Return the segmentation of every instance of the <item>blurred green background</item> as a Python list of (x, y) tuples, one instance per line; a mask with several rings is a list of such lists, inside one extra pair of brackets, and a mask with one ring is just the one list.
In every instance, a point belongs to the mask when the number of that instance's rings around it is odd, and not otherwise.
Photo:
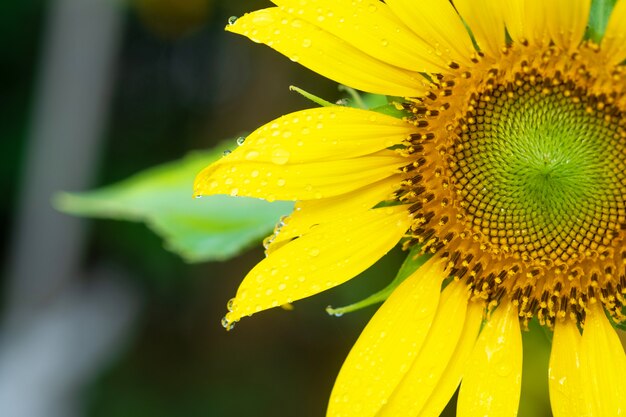
[[(304, 98), (287, 90), (291, 83), (332, 101), (342, 96), (335, 85), (268, 49), (223, 31), (228, 17), (270, 5), (266, 0), (137, 0), (128, 2), (105, 0), (24, 1), (3, 3), (0, 18), (0, 43), (3, 74), (0, 119), (0, 180), (5, 196), (0, 204), (3, 233), (2, 250), (4, 264), (2, 304), (5, 317), (0, 350), (0, 401), (9, 395), (17, 402), (14, 417), (37, 417), (23, 402), (42, 402), (43, 415), (108, 417), (285, 416), (323, 416), (335, 375), (354, 341), (376, 307), (371, 307), (336, 319), (323, 312), (327, 305), (339, 306), (357, 301), (385, 286), (393, 277), (404, 256), (399, 250), (393, 251), (367, 273), (336, 290), (296, 303), (294, 311), (275, 309), (244, 320), (230, 333), (221, 328), (220, 320), (243, 275), (264, 256), (260, 245), (232, 261), (190, 265), (163, 249), (162, 240), (141, 224), (100, 220), (90, 222), (71, 219), (82, 232), (68, 251), (55, 254), (57, 261), (68, 258), (73, 274), (54, 281), (50, 264), (40, 264), (47, 272), (35, 274), (33, 286), (40, 291), (15, 290), (21, 264), (41, 262), (35, 247), (24, 242), (56, 239), (42, 231), (38, 237), (23, 231), (23, 225), (35, 224), (29, 216), (29, 192), (38, 182), (27, 175), (34, 160), (43, 172), (71, 171), (75, 161), (87, 161), (70, 147), (57, 149), (67, 157), (67, 164), (47, 163), (47, 157), (34, 158), (38, 116), (54, 22), (50, 15), (85, 2), (108, 8), (114, 24), (85, 13), (92, 20), (65, 22), (75, 26), (71, 39), (80, 45), (99, 24), (111, 37), (110, 70), (104, 77), (101, 121), (81, 185), (62, 187), (66, 191), (79, 191), (116, 182), (149, 167), (180, 158), (191, 150), (210, 148), (223, 139), (235, 138), (282, 114), (312, 106)], [(101, 281), (103, 273), (123, 296), (118, 307), (126, 311), (106, 348), (83, 360), (89, 370), (74, 376), (90, 341), (103, 337), (108, 327), (97, 321), (64, 338), (65, 356), (44, 356), (51, 351), (44, 336), (40, 344), (23, 335), (40, 334), (38, 324), (55, 315), (48, 313), (65, 294)], [(547, 344), (541, 331), (525, 335), (525, 344), (534, 348), (525, 363), (523, 412), (524, 416), (550, 416), (547, 400)], [(41, 392), (57, 389), (65, 383), (72, 387), (58, 395), (40, 396)], [(52, 193), (44, 191), (40, 197), (47, 210)], [(114, 301), (111, 310), (96, 311), (102, 318), (117, 308)], [(52, 361), (56, 363), (54, 373), (44, 365)]]

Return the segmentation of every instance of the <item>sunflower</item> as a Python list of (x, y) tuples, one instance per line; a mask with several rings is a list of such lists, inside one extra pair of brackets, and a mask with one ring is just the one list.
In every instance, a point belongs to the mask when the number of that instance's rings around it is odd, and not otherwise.
[(626, 415), (626, 355), (612, 324), (624, 321), (626, 282), (626, 91), (624, 60), (626, 56), (626, 0), (617, 0), (602, 39), (585, 37), (591, 0), (453, 0), (274, 0), (275, 7), (254, 11), (232, 22), (226, 29), (265, 44), (323, 76), (359, 90), (391, 97), (403, 118), (372, 111), (336, 106), (299, 111), (279, 118), (253, 132), (240, 147), (199, 174), (195, 186), (196, 195), (219, 194), (297, 201), (294, 211), (266, 242), (267, 257), (248, 273), (230, 304), (224, 323), (228, 328), (242, 317), (324, 291), (349, 280), (372, 265), (398, 243), (429, 260), (399, 285), (370, 321), (344, 363), (331, 394), (327, 416), (437, 416), (460, 385), (457, 408), (458, 416), (515, 416), (519, 405), (522, 363), (521, 333), (532, 319), (554, 333), (548, 376), (553, 415), (607, 417)]

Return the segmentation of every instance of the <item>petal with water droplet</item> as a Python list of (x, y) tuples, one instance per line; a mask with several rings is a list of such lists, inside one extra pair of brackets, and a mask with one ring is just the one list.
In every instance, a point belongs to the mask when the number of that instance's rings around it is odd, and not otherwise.
[(626, 374), (626, 356), (620, 340), (605, 314), (602, 306), (597, 303), (589, 306), (580, 345), (580, 355), (582, 390), (586, 401), (591, 405), (592, 411), (591, 416), (619, 416), (626, 415), (626, 385), (623, 378)]
[(438, 305), (441, 285), (444, 275), (442, 259), (433, 258), (404, 281), (392, 294), (377, 312), (368, 324), (349, 354), (339, 374), (330, 398), (327, 417), (373, 417), (389, 398), (395, 388), (410, 368), (428, 333)]
[[(447, 62), (435, 54), (434, 47), (425, 42), (417, 36), (397, 17), (393, 14), (387, 5), (377, 0), (364, 0), (356, 7), (351, 4), (339, 2), (335, 0), (273, 0), (274, 4), (280, 6), (281, 10), (293, 16), (299, 16), (311, 23), (336, 36), (368, 55), (395, 66), (409, 70), (431, 73), (439, 73), (448, 71)], [(321, 15), (325, 17), (321, 20), (317, 19)]]
[(279, 165), (265, 162), (231, 160), (227, 157), (206, 168), (197, 175), (194, 185), (194, 195), (232, 194), (232, 190), (236, 189), (239, 196), (263, 198), (269, 201), (278, 200), (310, 200), (330, 197), (350, 192), (389, 177), (397, 173), (399, 168), (407, 163), (405, 158), (393, 151), (382, 151), (372, 155), (335, 161), (328, 161)]
[(309, 109), (285, 115), (262, 126), (249, 135), (243, 143), (229, 155), (228, 161), (244, 160), (262, 162), (270, 162), (280, 165), (287, 163), (299, 163), (350, 158), (374, 153), (399, 144), (417, 130), (413, 125), (397, 118), (370, 111), (339, 106)]
[(396, 189), (401, 180), (400, 175), (395, 175), (350, 192), (332, 197), (316, 200), (298, 201), (294, 211), (289, 217), (284, 226), (266, 250), (270, 253), (292, 239), (308, 232), (313, 226), (330, 222), (353, 216), (369, 210), (382, 201), (388, 200)]
[(486, 0), (481, 3), (481, 7), (476, 7), (476, 3), (471, 0), (455, 0), (454, 4), (472, 32), (481, 51), (493, 57), (499, 57), (501, 53), (501, 48), (505, 47), (505, 32), (503, 10), (501, 0)]
[[(240, 17), (234, 24), (227, 26), (226, 30), (246, 36), (256, 42), (264, 43), (288, 57), (297, 57), (300, 64), (326, 77), (354, 88), (373, 93), (395, 96), (420, 97), (427, 89), (427, 81), (419, 72), (409, 71), (381, 61), (363, 52), (336, 36), (296, 16), (291, 15), (276, 7), (256, 11)], [(311, 40), (309, 47), (302, 47), (305, 39)], [(274, 32), (277, 27), (281, 30), (279, 36)]]
[(414, 362), (386, 404), (377, 415), (377, 417), (393, 417), (401, 415), (417, 415), (423, 408), (430, 395), (436, 387), (454, 352), (464, 327), (469, 294), (465, 283), (453, 282), (443, 292), (434, 321), (426, 339)]
[(502, 11), (505, 24), (508, 32), (514, 41), (521, 42), (525, 40), (531, 44), (538, 44), (536, 45), (548, 44), (550, 40), (546, 20), (546, 16), (545, 0), (510, 0), (502, 3)]
[(567, 0), (552, 0), (542, 2), (545, 9), (545, 15), (548, 31), (553, 42), (558, 46), (566, 50), (572, 50), (578, 46), (583, 39), (589, 17), (589, 13), (591, 5), (591, 0), (579, 0), (575, 1)]
[(459, 16), (449, 0), (430, 0), (426, 2), (420, 2), (413, 0), (387, 0), (386, 3), (396, 16), (401, 20), (419, 36), (441, 53), (443, 58), (462, 64), (471, 65), (470, 59), (475, 50), (468, 33)]
[(554, 417), (590, 416), (589, 404), (584, 400), (583, 395), (584, 390), (582, 386), (580, 363), (580, 346), (581, 336), (575, 322), (571, 320), (562, 321), (558, 320), (555, 325), (549, 367), (549, 386), (551, 407)]
[(512, 303), (505, 301), (498, 306), (484, 326), (469, 359), (460, 390), (457, 408), (457, 417), (495, 416), (502, 417), (517, 416), (521, 385), (522, 361), (522, 340), (517, 309)]
[[(294, 240), (272, 253), (251, 270), (240, 285), (233, 303), (233, 310), (225, 316), (231, 322), (237, 321), (243, 316), (315, 294), (345, 282), (365, 270), (396, 245), (411, 224), (409, 214), (406, 206), (396, 206), (391, 209), (387, 208), (358, 213), (351, 217), (318, 226), (302, 237)], [(268, 296), (265, 292), (269, 289), (278, 289)]]
[(463, 331), (459, 338), (458, 342), (446, 368), (422, 409), (417, 415), (419, 417), (431, 417), (440, 415), (458, 387), (464, 372), (466, 365), (475, 345), (483, 319), (484, 309), (482, 303), (470, 302), (468, 306)]

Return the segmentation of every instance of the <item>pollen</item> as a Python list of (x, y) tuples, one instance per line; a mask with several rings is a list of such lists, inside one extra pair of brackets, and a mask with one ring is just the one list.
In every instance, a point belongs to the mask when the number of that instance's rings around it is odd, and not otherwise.
[(626, 192), (626, 133), (624, 76), (619, 67), (609, 72), (600, 64), (597, 45), (585, 44), (573, 53), (560, 50), (554, 45), (541, 49), (520, 44), (504, 48), (499, 61), (479, 56), (471, 70), (452, 63), (453, 75), (433, 77), (429, 94), (424, 99), (409, 99), (403, 104), (418, 132), (409, 138), (401, 151), (413, 160), (403, 168), (405, 179), (396, 195), (399, 201), (409, 205), (414, 217), (407, 245), (420, 245), (422, 251), (446, 258), (450, 277), (467, 283), (474, 299), (482, 300), (492, 308), (505, 301), (516, 304), (523, 324), (535, 316), (542, 323), (552, 327), (557, 319), (571, 319), (583, 326), (589, 304), (601, 302), (616, 321), (622, 321), (626, 290)]

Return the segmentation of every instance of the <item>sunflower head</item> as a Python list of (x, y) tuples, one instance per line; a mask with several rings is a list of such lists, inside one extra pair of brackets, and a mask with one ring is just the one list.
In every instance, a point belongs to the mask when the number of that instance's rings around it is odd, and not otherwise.
[(554, 416), (616, 416), (626, 413), (626, 386), (619, 381), (626, 372), (626, 357), (610, 321), (622, 322), (626, 290), (626, 138), (625, 121), (626, 0), (618, 0), (607, 24), (598, 14), (610, 9), (613, 2), (594, 1), (592, 38), (585, 38), (591, 0), (486, 0), (430, 0), (273, 0), (277, 7), (256, 11), (231, 22), (227, 29), (266, 44), (319, 74), (360, 90), (390, 96), (403, 117), (337, 106), (301, 111), (280, 118), (258, 129), (233, 153), (201, 172), (196, 182), (196, 194), (217, 193), (296, 201), (296, 207), (266, 242), (266, 257), (245, 277), (223, 322), (227, 328), (242, 317), (323, 291), (358, 275), (398, 243), (429, 260), (416, 271), (398, 277), (399, 284), (364, 330), (338, 376), (328, 409), (328, 417), (438, 416), (462, 380), (458, 402), (459, 416), (516, 416), (519, 402), (522, 362), (521, 329), (534, 319), (554, 333), (548, 379)]
[(624, 80), (621, 66), (606, 70), (597, 44), (585, 43), (573, 51), (563, 50), (552, 44), (531, 47), (526, 42), (505, 46), (497, 61), (484, 57), (468, 68), (453, 65), (453, 75), (443, 75), (434, 81), (428, 96), (403, 103), (417, 131), (406, 143), (405, 152), (415, 160), (403, 169), (410, 176), (396, 195), (400, 202), (409, 204), (414, 217), (409, 244), (421, 244), (425, 252), (436, 252), (449, 261), (450, 275), (469, 284), (474, 298), (484, 299), (492, 306), (499, 304), (503, 297), (517, 305), (524, 324), (534, 316), (553, 327), (554, 319), (568, 317), (583, 325), (587, 303), (601, 301), (616, 320), (622, 321), (624, 261), (626, 257), (623, 230), (625, 226), (623, 184), (626, 166), (624, 117)]

